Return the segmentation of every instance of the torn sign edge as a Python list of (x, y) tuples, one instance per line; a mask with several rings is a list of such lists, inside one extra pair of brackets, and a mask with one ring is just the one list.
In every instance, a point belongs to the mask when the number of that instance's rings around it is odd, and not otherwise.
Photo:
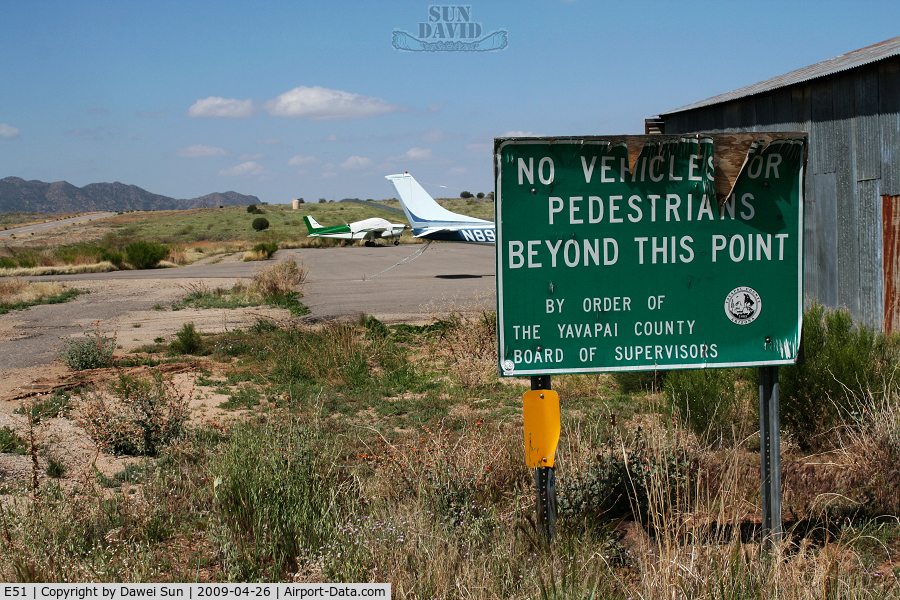
[(720, 209), (731, 196), (739, 178), (755, 156), (765, 151), (774, 144), (789, 144), (801, 147), (804, 154), (800, 163), (805, 165), (808, 148), (808, 132), (792, 132), (700, 133), (636, 135), (534, 137), (500, 137), (494, 139), (494, 174), (495, 182), (499, 174), (502, 147), (510, 142), (532, 144), (540, 143), (553, 144), (607, 145), (611, 148), (617, 145), (626, 145), (628, 154), (629, 172), (633, 173), (642, 154), (649, 145), (655, 146), (663, 152), (668, 152), (672, 145), (696, 141), (699, 149), (701, 140), (711, 138), (713, 145), (714, 183), (715, 197)]

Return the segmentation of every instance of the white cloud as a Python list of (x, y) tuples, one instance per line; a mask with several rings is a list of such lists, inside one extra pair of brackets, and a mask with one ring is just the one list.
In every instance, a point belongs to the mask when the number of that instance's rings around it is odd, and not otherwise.
[(431, 105), (427, 108), (427, 112), (430, 113), (440, 113), (445, 105), (445, 103), (436, 103)]
[(340, 141), (339, 137), (336, 134), (332, 134), (326, 138), (325, 137), (325, 141), (331, 142), (335, 142)]
[(259, 153), (255, 154), (244, 154), (239, 157), (239, 160), (249, 161), (258, 160), (265, 157), (265, 154)]
[(371, 159), (363, 157), (356, 156), (352, 156), (341, 164), (341, 167), (345, 169), (359, 169), (366, 168), (372, 166), (373, 162)]
[(467, 173), (468, 172), (466, 168), (462, 167), (454, 167), (447, 171), (448, 176), (449, 175), (463, 175)]
[(178, 155), (182, 157), (190, 157), (188, 158), (211, 156), (223, 156), (227, 155), (227, 151), (220, 148), (201, 145), (197, 145), (183, 148), (178, 151)]
[(389, 103), (381, 99), (317, 86), (312, 87), (300, 86), (282, 94), (275, 99), (266, 103), (264, 107), (271, 115), (319, 120), (339, 120), (372, 117), (400, 110), (400, 106)]
[(416, 147), (412, 148), (402, 155), (388, 158), (388, 162), (395, 162), (425, 160), (432, 158), (432, 153), (431, 149), (424, 149)]
[(262, 175), (265, 171), (262, 166), (252, 161), (248, 161), (221, 171), (220, 171), (219, 175), (226, 176), (232, 176), (236, 177), (243, 176)]
[(9, 125), (5, 123), (0, 123), (0, 137), (8, 139), (14, 139), (18, 137), (21, 131), (17, 128)]
[(316, 162), (319, 160), (315, 157), (311, 156), (296, 155), (289, 160), (288, 163), (289, 166), (301, 166), (311, 164)]
[(251, 99), (243, 100), (227, 99), (220, 97), (208, 97), (208, 98), (196, 101), (189, 109), (188, 115), (195, 118), (199, 117), (218, 118), (246, 118), (252, 116), (254, 111)]
[(532, 132), (518, 131), (507, 131), (498, 137), (540, 137), (539, 135)]
[(492, 143), (473, 143), (465, 146), (465, 150), (476, 153), (487, 152), (491, 152), (493, 147)]

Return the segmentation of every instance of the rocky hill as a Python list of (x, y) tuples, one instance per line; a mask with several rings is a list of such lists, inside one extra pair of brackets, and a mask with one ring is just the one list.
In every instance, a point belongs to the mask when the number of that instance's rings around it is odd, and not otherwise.
[(177, 199), (152, 193), (136, 186), (119, 183), (95, 183), (79, 188), (64, 181), (47, 183), (35, 180), (29, 181), (16, 177), (0, 178), (0, 212), (73, 212), (183, 209), (216, 206), (242, 206), (261, 203), (257, 197), (234, 192), (214, 193), (192, 199)]

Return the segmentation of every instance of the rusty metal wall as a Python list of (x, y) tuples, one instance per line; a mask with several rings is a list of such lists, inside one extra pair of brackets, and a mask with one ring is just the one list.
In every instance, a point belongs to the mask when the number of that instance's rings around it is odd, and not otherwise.
[(884, 331), (900, 332), (900, 284), (898, 269), (900, 258), (900, 196), (883, 196), (882, 201), (883, 228), (884, 283)]
[(880, 330), (900, 331), (900, 293), (894, 280), (900, 272), (899, 217), (894, 201), (886, 208), (884, 198), (900, 196), (900, 58), (896, 57), (833, 75), (715, 105), (663, 115), (665, 135), (695, 132), (724, 133), (755, 131), (804, 131), (810, 133), (805, 190), (806, 203), (804, 289), (810, 302), (814, 297), (827, 306), (849, 308), (857, 321)]

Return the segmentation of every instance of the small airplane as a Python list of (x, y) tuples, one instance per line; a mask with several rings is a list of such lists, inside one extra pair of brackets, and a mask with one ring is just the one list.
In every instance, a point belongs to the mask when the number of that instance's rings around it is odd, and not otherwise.
[(322, 226), (311, 216), (306, 215), (304, 218), (310, 237), (321, 237), (354, 240), (364, 240), (365, 246), (370, 247), (376, 246), (375, 240), (380, 239), (395, 238), (394, 245), (399, 245), (399, 236), (410, 226), (402, 224), (393, 224), (382, 218), (370, 218), (348, 224), (336, 226)]
[(494, 222), (452, 212), (439, 205), (408, 172), (385, 176), (394, 186), (398, 194), (400, 203), (409, 221), (415, 237), (433, 240), (491, 245), (495, 245), (496, 238)]

